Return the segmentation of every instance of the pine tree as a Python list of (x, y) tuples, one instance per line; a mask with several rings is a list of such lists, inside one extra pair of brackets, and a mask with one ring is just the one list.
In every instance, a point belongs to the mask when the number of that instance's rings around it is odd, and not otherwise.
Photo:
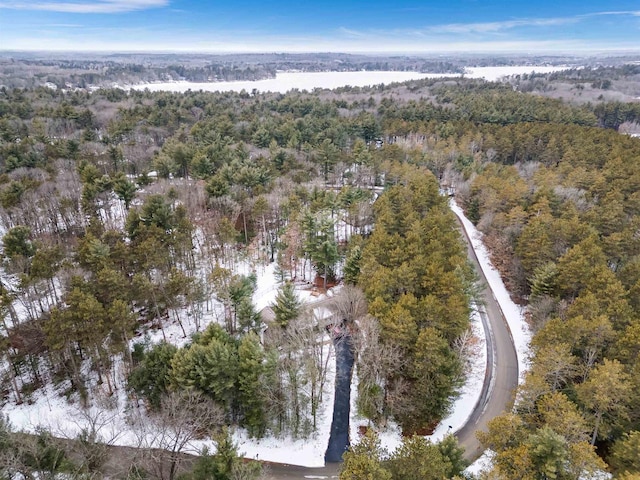
[(539, 266), (535, 269), (532, 277), (530, 280), (532, 298), (535, 297), (545, 295), (554, 295), (557, 288), (557, 280), (558, 272), (557, 265), (553, 262), (549, 262)]
[(594, 425), (591, 444), (594, 445), (598, 436), (606, 432), (612, 427), (611, 420), (615, 421), (620, 415), (626, 415), (627, 405), (632, 397), (632, 388), (628, 374), (624, 371), (624, 367), (619, 361), (605, 359), (603, 363), (594, 368), (586, 381), (576, 387), (578, 398), (594, 416)]
[(230, 280), (227, 288), (228, 296), (232, 312), (231, 333), (235, 333), (239, 324), (243, 330), (247, 331), (256, 327), (259, 320), (259, 316), (254, 307), (252, 301), (252, 296), (256, 286), (256, 276), (253, 274), (248, 276), (240, 275), (234, 275)]
[(204, 447), (191, 472), (180, 477), (180, 480), (232, 480), (236, 479), (251, 480), (256, 479), (261, 476), (262, 470), (260, 463), (256, 462), (246, 462), (240, 457), (237, 446), (233, 441), (228, 428), (224, 427), (220, 432), (214, 435), (213, 439), (216, 445), (216, 450), (214, 454), (210, 453), (206, 446)]
[(208, 382), (208, 377), (211, 372), (203, 370), (207, 346), (200, 344), (195, 344), (188, 347), (183, 348), (177, 351), (171, 360), (170, 377), (170, 382), (173, 389), (180, 390), (192, 390), (196, 389), (207, 394), (211, 393), (207, 390)]
[(339, 257), (338, 247), (335, 239), (334, 222), (329, 218), (316, 218), (307, 211), (302, 218), (302, 226), (305, 236), (304, 249), (306, 254), (315, 268), (317, 274), (323, 276), (323, 286), (325, 289), (329, 280), (335, 277), (334, 270)]
[(301, 310), (302, 304), (296, 294), (294, 284), (291, 282), (285, 282), (278, 291), (272, 308), (275, 314), (275, 322), (283, 328), (286, 328), (290, 321), (298, 317)]
[(252, 332), (256, 332), (260, 330), (261, 317), (260, 313), (256, 309), (250, 297), (244, 297), (236, 307), (236, 318), (241, 332), (245, 333)]
[(381, 446), (379, 439), (373, 431), (369, 431), (361, 438), (362, 439), (343, 455), (344, 462), (339, 476), (340, 480), (392, 480), (392, 475), (384, 466), (382, 462), (385, 453)]
[[(461, 367), (460, 360), (450, 348), (448, 344), (436, 330), (430, 327), (422, 330), (415, 345), (416, 352), (413, 358), (413, 364), (410, 368), (411, 387), (407, 393), (403, 409), (398, 408), (395, 413), (404, 431), (410, 432), (415, 429), (431, 424), (439, 419), (442, 413), (447, 411), (454, 395), (461, 382)], [(425, 402), (426, 397), (429, 401)]]
[(137, 188), (133, 183), (129, 181), (125, 178), (121, 178), (114, 183), (113, 189), (118, 198), (124, 202), (126, 211), (130, 209), (131, 203), (135, 197)]
[(565, 478), (565, 470), (570, 458), (569, 451), (566, 439), (561, 435), (557, 433), (550, 428), (545, 426), (529, 438), (529, 455), (531, 459), (532, 466), (535, 472), (535, 478), (542, 480), (550, 479)]
[(389, 460), (385, 463), (385, 467), (391, 472), (393, 480), (439, 480), (445, 478), (451, 478), (448, 474), (452, 469), (449, 461), (442, 454), (438, 447), (427, 440), (420, 436), (412, 436), (410, 437), (404, 437), (401, 445), (394, 451)]
[(11, 259), (14, 259), (19, 256), (27, 258), (32, 257), (36, 251), (36, 246), (31, 239), (31, 229), (25, 226), (20, 225), (12, 228), (3, 236), (2, 241), (4, 251), (4, 255)]
[(238, 353), (236, 343), (224, 343), (213, 339), (206, 347), (204, 354), (203, 363), (197, 368), (201, 373), (200, 379), (203, 391), (211, 396), (214, 401), (219, 404), (226, 407), (229, 411), (233, 409), (237, 393), (236, 388), (238, 373)]
[(614, 445), (612, 449), (611, 466), (619, 472), (627, 472), (631, 474), (640, 474), (640, 431), (632, 431), (623, 435)]
[(345, 263), (343, 272), (344, 276), (344, 280), (345, 284), (357, 285), (360, 273), (360, 264), (362, 257), (362, 250), (360, 246), (356, 245), (351, 251), (347, 257)]
[(128, 380), (128, 386), (148, 401), (152, 408), (156, 409), (160, 408), (161, 403), (163, 396), (167, 394), (170, 381), (170, 375), (172, 360), (176, 354), (177, 348), (170, 344), (162, 342), (155, 345), (144, 355), (143, 359), (140, 363), (131, 373)]
[(445, 478), (462, 477), (463, 475), (463, 471), (468, 467), (468, 463), (464, 457), (465, 450), (459, 445), (455, 436), (451, 434), (447, 434), (437, 445), (438, 449), (450, 466), (449, 470), (445, 473)]
[(243, 424), (248, 430), (250, 435), (260, 437), (266, 432), (266, 418), (264, 408), (264, 401), (261, 388), (261, 378), (263, 373), (265, 357), (259, 338), (253, 331), (242, 338), (238, 350), (238, 401), (244, 416)]

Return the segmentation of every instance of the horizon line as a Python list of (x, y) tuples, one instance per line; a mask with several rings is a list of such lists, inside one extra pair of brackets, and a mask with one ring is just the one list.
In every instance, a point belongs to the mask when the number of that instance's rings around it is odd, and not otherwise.
[(592, 49), (591, 51), (577, 50), (560, 51), (556, 50), (534, 50), (530, 51), (498, 50), (475, 51), (437, 50), (426, 51), (422, 50), (399, 50), (395, 51), (377, 50), (311, 50), (307, 51), (293, 50), (253, 50), (239, 51), (235, 50), (175, 49), (116, 49), (112, 50), (106, 49), (89, 49), (85, 50), (63, 49), (0, 48), (0, 54), (15, 53), (72, 54), (133, 54), (164, 55), (168, 54), (177, 55), (222, 55), (226, 56), (237, 55), (321, 55), (325, 54), (338, 55), (352, 55), (379, 56), (386, 57), (394, 55), (431, 56), (441, 57), (446, 56), (471, 56), (492, 55), (515, 56), (566, 56), (591, 57), (605, 55), (640, 55), (640, 45), (637, 47)]

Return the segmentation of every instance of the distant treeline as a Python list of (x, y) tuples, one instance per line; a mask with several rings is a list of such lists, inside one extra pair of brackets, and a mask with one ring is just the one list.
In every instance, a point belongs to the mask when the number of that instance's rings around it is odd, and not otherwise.
[(321, 54), (317, 55), (282, 55), (259, 56), (187, 56), (183, 58), (175, 55), (147, 56), (118, 56), (114, 58), (92, 59), (13, 58), (0, 60), (0, 85), (12, 88), (32, 88), (50, 83), (59, 88), (87, 88), (91, 86), (111, 86), (115, 84), (130, 84), (146, 82), (183, 80), (197, 82), (258, 80), (275, 77), (277, 70), (293, 70), (309, 72), (330, 71), (413, 71), (439, 73), (463, 73), (463, 68), (459, 63), (410, 57), (369, 57)]

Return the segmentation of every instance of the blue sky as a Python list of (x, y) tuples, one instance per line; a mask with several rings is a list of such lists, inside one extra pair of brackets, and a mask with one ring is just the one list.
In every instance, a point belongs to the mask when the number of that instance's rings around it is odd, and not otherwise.
[(0, 0), (0, 50), (194, 51), (199, 52), (308, 52), (319, 51), (403, 53), (499, 52), (540, 53), (596, 53), (610, 51), (640, 51), (640, 1), (544, 0), (529, 1), (513, 0), (370, 1), (356, 0), (314, 2), (307, 0), (240, 0), (228, 1), (160, 0)]

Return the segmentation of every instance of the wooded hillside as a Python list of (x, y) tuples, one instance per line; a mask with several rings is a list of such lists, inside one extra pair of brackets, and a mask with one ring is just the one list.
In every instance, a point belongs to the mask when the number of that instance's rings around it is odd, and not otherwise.
[[(358, 408), (377, 425), (392, 417), (408, 432), (420, 431), (444, 415), (464, 377), (463, 362), (455, 342), (466, 332), (473, 293), (471, 274), (440, 185), (455, 188), (455, 197), (481, 231), (513, 295), (526, 309), (534, 332), (530, 372), (517, 394), (516, 411), (496, 420), (482, 441), (496, 452), (494, 474), (506, 478), (573, 478), (608, 464), (616, 474), (639, 474), (640, 354), (640, 140), (616, 132), (622, 120), (635, 122), (637, 105), (613, 104), (575, 106), (519, 92), (500, 84), (463, 80), (422, 80), (399, 86), (346, 89), (336, 92), (275, 94), (151, 93), (110, 89), (93, 92), (0, 88), (0, 229), (2, 236), (2, 276), (0, 281), (4, 399), (26, 403), (43, 384), (54, 382), (66, 396), (85, 403), (97, 387), (110, 394), (118, 387), (121, 365), (133, 394), (159, 411), (170, 392), (187, 388), (216, 403), (222, 423), (243, 425), (254, 436), (283, 432), (304, 436), (314, 430), (327, 358), (315, 340), (314, 316), (300, 308), (287, 282), (309, 282), (321, 289), (342, 279), (363, 288), (370, 317), (345, 318), (354, 330), (377, 335), (379, 342), (373, 350), (361, 342)], [(263, 319), (250, 299), (256, 285), (250, 269), (275, 261), (281, 282), (273, 335), (260, 342)], [(170, 321), (184, 329), (187, 318), (199, 333), (182, 346), (144, 344), (141, 335)], [(205, 326), (216, 310), (218, 326)], [(373, 354), (382, 350), (390, 354), (380, 360)]]

